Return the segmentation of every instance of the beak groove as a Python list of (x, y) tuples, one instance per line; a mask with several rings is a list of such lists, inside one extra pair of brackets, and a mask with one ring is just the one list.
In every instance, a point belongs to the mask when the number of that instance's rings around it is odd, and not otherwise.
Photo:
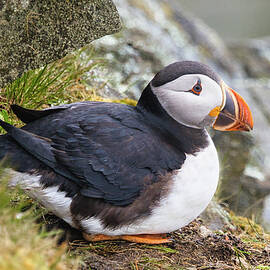
[(247, 104), (241, 96), (232, 89), (226, 85), (224, 86), (225, 90), (226, 100), (223, 108), (215, 122), (213, 128), (223, 131), (251, 131), (253, 128), (253, 120), (251, 112)]

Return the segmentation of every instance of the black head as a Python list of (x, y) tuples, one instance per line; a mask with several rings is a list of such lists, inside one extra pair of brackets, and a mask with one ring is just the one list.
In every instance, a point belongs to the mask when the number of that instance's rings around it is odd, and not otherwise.
[(153, 78), (151, 82), (152, 86), (157, 87), (158, 87), (176, 79), (184, 75), (193, 74), (200, 74), (208, 76), (210, 78), (219, 84), (220, 84), (221, 80), (221, 79), (211, 68), (204, 64), (198, 62), (192, 61), (184, 61), (180, 62), (176, 62), (167, 66), (156, 74), (154, 78)]
[(226, 85), (223, 81), (211, 68), (204, 64), (192, 61), (182, 61), (169, 65), (156, 74), (143, 93), (139, 101), (138, 106), (156, 115), (159, 114), (159, 117), (165, 113), (178, 122), (188, 127), (202, 129), (211, 125), (215, 128), (221, 130), (251, 130), (253, 125), (252, 115), (245, 101), (234, 91)]
[(201, 129), (214, 123), (215, 120), (218, 113), (214, 113), (217, 111), (223, 106), (224, 94), (222, 87), (222, 81), (220, 78), (211, 68), (204, 64), (192, 61), (184, 61), (182, 62), (177, 62), (169, 65), (156, 74), (143, 93), (138, 104), (155, 114), (163, 109), (163, 113), (159, 113), (159, 115), (166, 113), (178, 122), (188, 127), (197, 128)]

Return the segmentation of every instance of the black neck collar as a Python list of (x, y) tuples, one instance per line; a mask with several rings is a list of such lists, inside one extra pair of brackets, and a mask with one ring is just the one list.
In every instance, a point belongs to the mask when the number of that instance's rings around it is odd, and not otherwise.
[(209, 145), (208, 144), (207, 134), (205, 129), (197, 129), (185, 126), (181, 124), (172, 118), (163, 108), (159, 102), (156, 96), (152, 91), (150, 84), (149, 83), (144, 90), (140, 98), (136, 107), (139, 112), (143, 114), (148, 124), (150, 124), (154, 129), (158, 131), (165, 141), (177, 148), (179, 150), (188, 154), (194, 154)]

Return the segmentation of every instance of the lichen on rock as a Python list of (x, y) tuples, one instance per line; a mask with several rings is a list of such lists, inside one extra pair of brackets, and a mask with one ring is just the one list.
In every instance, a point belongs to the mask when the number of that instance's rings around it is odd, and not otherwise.
[(53, 61), (61, 58), (71, 51), (84, 46), (92, 41), (105, 35), (119, 31), (121, 27), (119, 16), (114, 4), (111, 0), (100, 0), (88, 1), (84, 0), (76, 1), (57, 1), (53, 0), (45, 1), (30, 0), (20, 1), (9, 1), (5, 0), (0, 3), (0, 87), (20, 76), (27, 70), (37, 68)]

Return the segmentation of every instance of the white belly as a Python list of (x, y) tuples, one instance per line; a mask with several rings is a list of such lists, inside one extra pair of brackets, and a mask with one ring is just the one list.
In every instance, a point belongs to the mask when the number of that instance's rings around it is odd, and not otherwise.
[(44, 207), (51, 211), (56, 215), (64, 220), (72, 226), (75, 227), (73, 223), (70, 210), (70, 206), (72, 201), (71, 198), (67, 197), (65, 192), (59, 191), (57, 186), (53, 186), (44, 188), (40, 181), (41, 175), (31, 175), (24, 173), (17, 172), (11, 169), (6, 169), (5, 173), (11, 178), (9, 182), (9, 187), (14, 187), (18, 185), (21, 188), (26, 191), (27, 194), (31, 197), (38, 200)]
[(146, 218), (140, 220), (135, 224), (123, 226), (114, 230), (108, 229), (104, 227), (98, 218), (89, 218), (81, 221), (81, 224), (88, 233), (100, 233), (112, 235), (131, 234), (166, 233), (176, 230), (186, 225), (197, 217), (207, 206), (211, 200), (216, 190), (219, 176), (219, 163), (216, 149), (209, 135), (209, 146), (195, 156), (191, 155), (187, 155), (186, 161), (173, 180), (173, 184), (168, 197), (162, 199), (158, 207), (153, 210), (151, 215)]

